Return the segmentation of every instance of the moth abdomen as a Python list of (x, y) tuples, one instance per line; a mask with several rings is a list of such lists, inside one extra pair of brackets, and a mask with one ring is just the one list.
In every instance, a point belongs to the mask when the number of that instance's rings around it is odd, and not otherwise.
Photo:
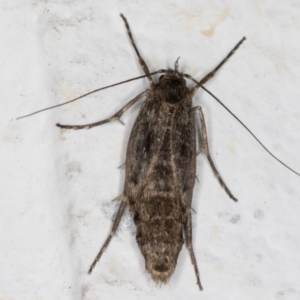
[(136, 235), (137, 242), (145, 259), (145, 266), (152, 278), (157, 283), (165, 283), (168, 281), (175, 269), (178, 256), (184, 242), (183, 237), (183, 224), (172, 217), (166, 218), (157, 210), (157, 214), (150, 220), (144, 223), (141, 219), (136, 223), (137, 227), (137, 237)]

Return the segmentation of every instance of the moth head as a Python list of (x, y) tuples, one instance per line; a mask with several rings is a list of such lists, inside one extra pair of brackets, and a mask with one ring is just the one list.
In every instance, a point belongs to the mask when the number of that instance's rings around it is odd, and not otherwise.
[(183, 77), (183, 74), (178, 72), (178, 67), (179, 63), (178, 62), (180, 58), (179, 56), (176, 61), (174, 63), (174, 71), (173, 69), (169, 69), (165, 71), (165, 74), (164, 74), (159, 77), (159, 81), (163, 80), (164, 79), (185, 84), (185, 81)]
[(157, 92), (161, 95), (162, 99), (170, 105), (174, 105), (182, 101), (186, 96), (188, 92), (185, 79), (184, 78), (182, 74), (177, 71), (172, 69), (167, 69), (164, 74), (160, 76), (159, 81), (156, 86), (157, 86)]
[(159, 77), (159, 82), (170, 82), (175, 84), (186, 85), (186, 82), (184, 78), (182, 73), (176, 72), (178, 71), (171, 69), (167, 69), (164, 74)]

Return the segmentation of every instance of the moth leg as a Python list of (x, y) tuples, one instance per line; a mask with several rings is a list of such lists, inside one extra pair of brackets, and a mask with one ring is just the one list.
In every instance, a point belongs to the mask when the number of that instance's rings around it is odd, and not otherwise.
[(128, 35), (130, 39), (132, 45), (138, 57), (139, 61), (140, 64), (142, 68), (150, 83), (151, 88), (154, 85), (153, 80), (150, 74), (150, 72), (146, 63), (141, 56), (135, 44), (130, 28), (129, 24), (127, 20), (123, 14), (120, 14), (120, 15), (124, 22), (127, 30)]
[(91, 274), (95, 266), (100, 259), (103, 253), (109, 244), (116, 231), (118, 227), (122, 217), (127, 204), (127, 202), (122, 201), (120, 205), (115, 219), (113, 225), (112, 229), (109, 235), (99, 252), (92, 264), (88, 272), (88, 274)]
[(201, 107), (195, 107), (194, 106), (193, 111), (199, 115), (201, 124), (201, 132), (202, 148), (204, 151), (206, 155), (210, 165), (221, 186), (223, 187), (229, 197), (233, 200), (237, 202), (239, 200), (235, 198), (226, 185), (222, 179), (216, 168), (210, 155), (207, 138), (207, 135), (205, 121), (203, 113)]
[(198, 83), (193, 89), (191, 93), (192, 93), (193, 96), (195, 93), (201, 85), (203, 85), (212, 78), (215, 74), (226, 62), (234, 53), (244, 41), (247, 38), (243, 37), (236, 45), (221, 62), (210, 72), (198, 82)]
[(122, 169), (125, 168), (126, 163), (125, 162), (119, 166), (118, 169)]
[(193, 264), (196, 277), (197, 281), (197, 285), (198, 285), (200, 290), (203, 290), (203, 288), (201, 284), (200, 277), (197, 265), (197, 262), (194, 253), (192, 243), (192, 222), (191, 213), (189, 212), (187, 216), (187, 220), (184, 228), (185, 232), (185, 240), (187, 248), (188, 248), (192, 263)]
[(57, 124), (55, 125), (63, 129), (72, 129), (76, 130), (81, 129), (89, 129), (93, 127), (101, 125), (107, 123), (117, 120), (123, 124), (124, 126), (124, 124), (120, 119), (121, 117), (124, 113), (126, 111), (132, 106), (139, 100), (148, 93), (148, 90), (147, 90), (140, 94), (130, 101), (122, 108), (115, 114), (109, 118), (104, 120), (99, 121), (94, 123), (82, 125), (65, 125)]
[(115, 198), (111, 200), (112, 202), (121, 200), (123, 197), (123, 195), (120, 195)]

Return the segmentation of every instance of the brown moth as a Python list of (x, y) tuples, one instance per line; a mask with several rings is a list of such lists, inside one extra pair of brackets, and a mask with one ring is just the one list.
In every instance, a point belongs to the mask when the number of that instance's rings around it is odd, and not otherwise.
[[(136, 47), (126, 18), (121, 14), (131, 41), (145, 75), (133, 78), (95, 90), (64, 103), (43, 109), (16, 119), (20, 119), (56, 107), (64, 105), (77, 100), (98, 91), (144, 77), (149, 79), (150, 88), (138, 95), (115, 114), (109, 118), (95, 123), (83, 125), (66, 125), (56, 124), (59, 128), (68, 129), (87, 129), (117, 120), (123, 123), (120, 119), (124, 112), (142, 98), (146, 98), (132, 129), (128, 144), (125, 166), (126, 170), (125, 182), (123, 194), (119, 198), (121, 202), (109, 236), (100, 250), (89, 270), (91, 273), (116, 231), (126, 207), (128, 207), (137, 229), (136, 240), (145, 259), (146, 269), (156, 283), (167, 283), (175, 269), (178, 256), (184, 242), (188, 249), (194, 269), (198, 286), (202, 290), (198, 268), (192, 245), (192, 229), (191, 204), (196, 175), (196, 158), (199, 153), (204, 152), (217, 179), (230, 198), (237, 201), (225, 184), (215, 167), (209, 152), (205, 122), (201, 107), (192, 107), (192, 98), (200, 87), (207, 92), (227, 110), (257, 141), (270, 155), (296, 175), (300, 175), (272, 154), (244, 124), (217, 98), (203, 86), (221, 67), (233, 54), (246, 38), (243, 38), (215, 68), (199, 81), (195, 80), (192, 76), (178, 71), (178, 58), (173, 69), (162, 69), (151, 73)], [(195, 114), (199, 115), (201, 127), (200, 136), (200, 151), (196, 152)], [(187, 88), (185, 78), (193, 81), (196, 85), (191, 89)], [(151, 75), (162, 73), (158, 82), (154, 83)]]
[[(110, 118), (92, 124), (80, 125), (56, 125), (64, 129), (87, 129), (113, 121), (119, 120), (123, 113), (143, 97), (147, 97), (132, 128), (128, 144), (125, 166), (126, 170), (124, 190), (122, 196), (120, 196), (121, 202), (110, 234), (90, 268), (88, 273), (91, 273), (116, 231), (126, 207), (128, 207), (137, 229), (136, 240), (145, 259), (145, 265), (153, 280), (157, 283), (166, 283), (174, 272), (178, 256), (185, 241), (188, 248), (196, 276), (198, 287), (202, 290), (198, 268), (192, 245), (192, 229), (191, 204), (196, 175), (196, 143), (195, 114), (199, 114), (201, 125), (201, 138), (202, 150), (206, 155), (213, 170), (221, 185), (226, 191), (230, 198), (237, 201), (226, 186), (217, 171), (209, 153), (204, 117), (200, 107), (192, 107), (192, 99), (198, 88), (214, 76), (215, 72), (220, 68), (241, 44), (245, 38), (240, 41), (220, 64), (211, 72), (198, 82), (189, 75), (178, 72), (178, 59), (175, 63), (175, 68), (151, 73), (143, 59), (140, 55), (132, 36), (129, 25), (125, 17), (121, 14), (122, 19), (125, 23), (130, 40), (139, 59), (140, 64), (150, 83), (150, 89), (143, 92), (129, 102), (119, 111)], [(188, 89), (184, 77), (193, 80), (196, 84), (194, 88)], [(154, 83), (151, 74), (162, 73), (158, 83)]]

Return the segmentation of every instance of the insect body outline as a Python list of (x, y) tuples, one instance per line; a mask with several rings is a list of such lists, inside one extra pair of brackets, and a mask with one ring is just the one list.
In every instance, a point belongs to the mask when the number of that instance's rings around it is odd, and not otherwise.
[[(239, 42), (213, 71), (208, 73), (202, 80), (197, 81), (191, 76), (178, 71), (178, 58), (174, 65), (174, 69), (160, 70), (154, 73), (164, 73), (160, 77), (158, 82), (154, 83), (147, 65), (138, 50), (133, 39), (129, 25), (125, 17), (121, 14), (124, 22), (132, 45), (138, 57), (141, 66), (151, 87), (140, 94), (127, 103), (124, 107), (111, 117), (91, 124), (81, 125), (56, 125), (64, 129), (87, 129), (120, 119), (124, 112), (142, 98), (146, 97), (133, 126), (128, 143), (125, 166), (126, 171), (124, 189), (118, 211), (111, 232), (90, 268), (90, 274), (110, 242), (117, 229), (126, 207), (128, 207), (137, 229), (136, 240), (145, 259), (145, 265), (153, 280), (157, 283), (166, 283), (174, 272), (178, 256), (185, 241), (194, 267), (198, 287), (203, 290), (192, 243), (192, 229), (191, 204), (196, 175), (196, 141), (195, 114), (199, 115), (201, 126), (201, 140), (202, 150), (206, 155), (216, 177), (230, 198), (237, 201), (225, 184), (218, 172), (209, 153), (204, 116), (200, 107), (192, 107), (193, 96), (202, 85), (212, 78), (217, 71), (228, 59), (243, 42), (245, 37)], [(190, 91), (187, 87), (185, 79), (193, 80), (196, 84)]]

